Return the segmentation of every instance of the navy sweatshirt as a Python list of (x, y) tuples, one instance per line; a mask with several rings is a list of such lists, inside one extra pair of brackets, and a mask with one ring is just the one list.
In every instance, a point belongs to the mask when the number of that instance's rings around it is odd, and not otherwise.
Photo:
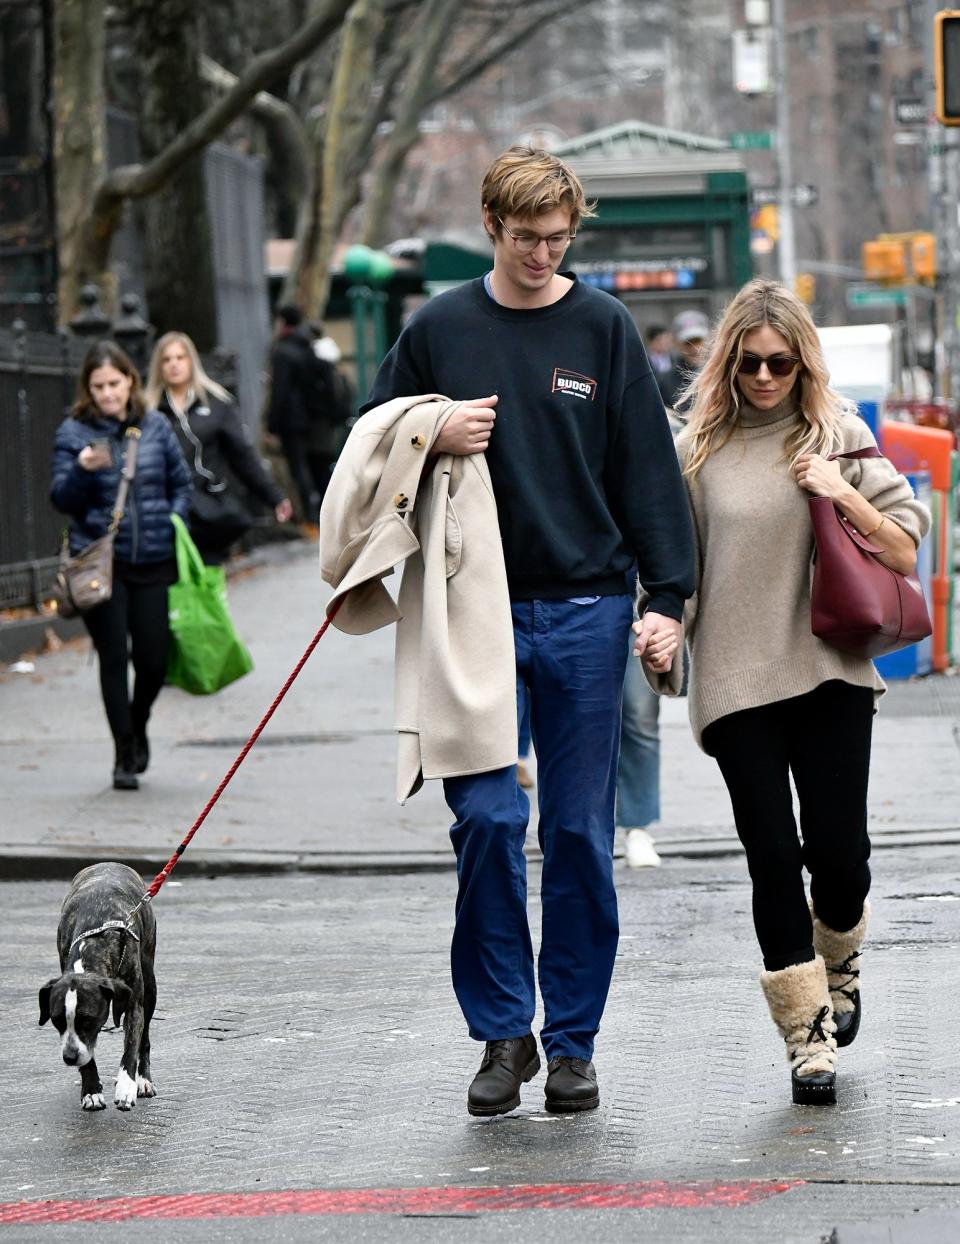
[(496, 498), (511, 599), (554, 599), (623, 593), (631, 589), (633, 568), (650, 597), (646, 608), (678, 619), (695, 582), (691, 523), (671, 433), (654, 375), (630, 312), (614, 297), (576, 281), (564, 297), (548, 307), (523, 311), (499, 305), (486, 293), (482, 277), (436, 297), (416, 312), (383, 362), (364, 411), (398, 396), (437, 393), (458, 401), (499, 394), (494, 427), (486, 454)]

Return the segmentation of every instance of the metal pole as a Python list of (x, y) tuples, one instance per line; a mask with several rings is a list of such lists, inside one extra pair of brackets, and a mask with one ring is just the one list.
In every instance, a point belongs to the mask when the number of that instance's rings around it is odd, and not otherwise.
[(367, 368), (368, 345), (367, 338), (368, 310), (372, 292), (367, 286), (350, 286), (347, 292), (347, 296), (351, 304), (353, 314), (355, 341), (355, 361), (358, 398), (361, 403), (368, 391)]
[(945, 227), (946, 219), (946, 205), (944, 193), (944, 128), (935, 117), (934, 46), (934, 16), (941, 6), (940, 0), (927, 0), (925, 16), (924, 47), (924, 77), (928, 119), (926, 134), (928, 167), (929, 206), (931, 222), (936, 238), (938, 277), (932, 311), (933, 359), (933, 396), (943, 396), (948, 385), (946, 359), (944, 349), (944, 282), (941, 275), (946, 271), (948, 246)]
[(776, 102), (776, 153), (779, 217), (778, 255), (781, 282), (793, 289), (796, 274), (795, 239), (792, 194), (793, 179), (791, 152), (789, 71), (786, 24), (786, 0), (772, 0), (771, 11), (774, 52)]
[(944, 180), (945, 184), (944, 205), (944, 252), (942, 262), (945, 275), (943, 335), (948, 386), (947, 395), (955, 405), (960, 401), (960, 315), (960, 197), (960, 138), (953, 128), (945, 133), (944, 150)]

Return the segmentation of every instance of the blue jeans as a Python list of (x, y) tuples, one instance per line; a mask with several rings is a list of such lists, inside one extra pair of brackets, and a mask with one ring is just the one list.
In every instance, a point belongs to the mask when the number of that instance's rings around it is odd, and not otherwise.
[[(609, 987), (620, 932), (613, 876), (614, 799), (627, 633), (633, 616), (630, 598), (624, 594), (581, 605), (565, 601), (523, 601), (512, 605), (517, 666), (518, 719), (529, 687), (533, 738), (538, 760), (539, 838), (544, 857), (541, 884), (542, 932), (538, 971), (545, 1016), (541, 1037), (547, 1059), (563, 1055), (590, 1059)], [(534, 961), (526, 908), (526, 866), (523, 851), (529, 813), (529, 800), (517, 784), (515, 765), (498, 771), (444, 780), (444, 793), (456, 820), (451, 829), (459, 880), (451, 960), (454, 988), (472, 1038), (483, 1041), (523, 1036), (530, 1031), (535, 1011)]]
[(628, 643), (627, 669), (624, 682), (620, 750), (617, 784), (617, 823), (625, 828), (643, 828), (660, 819), (660, 750), (659, 727), (660, 698), (650, 687), (643, 673), (640, 662), (632, 653), (634, 637), (631, 632)]

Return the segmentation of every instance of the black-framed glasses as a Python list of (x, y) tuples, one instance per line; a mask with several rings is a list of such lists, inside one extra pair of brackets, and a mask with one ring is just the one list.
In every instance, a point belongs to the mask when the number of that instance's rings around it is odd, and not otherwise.
[(555, 254), (562, 253), (576, 237), (576, 232), (566, 232), (544, 236), (526, 231), (514, 233), (498, 215), (496, 218), (508, 236), (512, 239), (517, 250), (522, 254), (528, 254), (533, 252), (541, 242), (545, 242), (550, 252)]
[[(766, 364), (771, 375), (782, 378), (790, 375), (802, 361), (797, 357), (780, 353), (765, 357), (750, 353), (744, 353), (736, 367), (737, 372), (749, 375), (757, 375), (762, 365)], [(736, 355), (731, 355), (732, 359), (736, 360)]]

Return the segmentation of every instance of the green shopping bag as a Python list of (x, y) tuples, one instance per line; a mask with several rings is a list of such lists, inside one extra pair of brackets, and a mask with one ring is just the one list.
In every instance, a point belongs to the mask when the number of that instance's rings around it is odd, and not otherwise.
[(178, 570), (178, 582), (169, 588), (169, 615), (171, 638), (166, 681), (192, 694), (209, 694), (217, 691), (249, 672), (254, 667), (251, 656), (236, 634), (227, 606), (225, 576), (222, 567), (205, 565), (182, 518), (172, 514)]

